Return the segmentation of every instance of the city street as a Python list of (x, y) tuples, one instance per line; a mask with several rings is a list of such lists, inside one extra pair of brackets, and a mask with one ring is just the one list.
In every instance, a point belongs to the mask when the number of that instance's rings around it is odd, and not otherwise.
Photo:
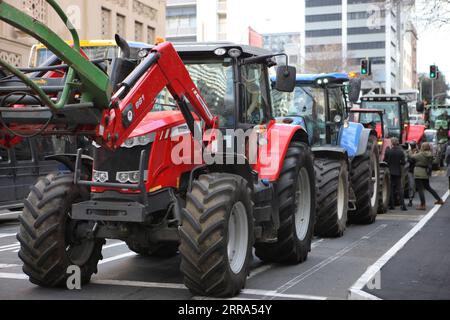
[[(255, 261), (245, 289), (236, 299), (259, 299), (263, 300), (280, 299), (318, 300), (329, 299), (347, 299), (350, 287), (358, 280), (365, 271), (389, 250), (424, 218), (427, 212), (411, 210), (407, 212), (394, 211), (380, 216), (375, 224), (368, 226), (350, 226), (342, 239), (314, 239), (312, 251), (307, 262), (296, 266), (286, 266), (265, 264)], [(124, 243), (117, 241), (108, 241), (103, 250), (103, 258), (99, 266), (99, 273), (92, 278), (92, 283), (77, 291), (38, 288), (27, 281), (27, 276), (22, 273), (20, 260), (17, 255), (19, 245), (15, 237), (18, 227), (18, 222), (2, 219), (0, 223), (0, 300), (19, 299), (46, 299), (50, 300), (67, 299), (109, 300), (146, 299), (166, 300), (193, 299), (205, 299), (201, 297), (193, 297), (183, 284), (182, 276), (179, 270), (180, 258), (161, 260), (140, 257), (129, 251)], [(447, 179), (443, 177), (444, 173), (440, 172), (433, 180), (433, 185), (442, 196), (447, 192)], [(449, 295), (450, 286), (446, 286), (447, 293), (441, 286), (440, 290), (430, 290), (425, 299), (440, 299)], [(416, 298), (421, 298), (420, 294), (414, 295), (409, 291), (403, 293), (402, 298), (407, 300), (410, 293)], [(401, 269), (389, 272), (389, 277), (395, 277), (395, 272), (401, 273)], [(433, 208), (430, 204), (435, 202), (428, 198), (429, 210)], [(385, 296), (390, 297), (386, 292), (390, 287), (382, 291)], [(447, 266), (447, 274), (445, 279), (449, 279)], [(408, 279), (411, 283), (416, 279)], [(408, 286), (404, 290), (412, 290)], [(449, 213), (441, 212), (443, 216)]]

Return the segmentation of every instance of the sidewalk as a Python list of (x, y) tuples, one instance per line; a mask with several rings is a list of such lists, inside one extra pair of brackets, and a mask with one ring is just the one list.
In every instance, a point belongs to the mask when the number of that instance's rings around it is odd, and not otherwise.
[(380, 277), (381, 281), (381, 290), (370, 290), (366, 287), (364, 291), (381, 299), (390, 300), (446, 300), (450, 299), (450, 198), (447, 202), (425, 226), (381, 269)]

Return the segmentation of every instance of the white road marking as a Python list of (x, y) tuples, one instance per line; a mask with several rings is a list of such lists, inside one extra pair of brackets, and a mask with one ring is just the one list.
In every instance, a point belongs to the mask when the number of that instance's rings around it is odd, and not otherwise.
[[(369, 266), (367, 270), (355, 283), (349, 290), (348, 298), (352, 300), (379, 300), (379, 298), (363, 291), (363, 288), (381, 271), (382, 267), (390, 261), (413, 237), (425, 227), (428, 222), (432, 219), (442, 206), (436, 205), (420, 222), (401, 239), (377, 261), (373, 265)], [(448, 191), (443, 198), (444, 202), (450, 197), (450, 191)]]
[(16, 246), (4, 249), (0, 249), (0, 252), (11, 251), (13, 251), (17, 249), (20, 249), (20, 246), (18, 245)]
[(15, 233), (13, 234), (0, 234), (0, 238), (13, 237), (14, 237), (18, 234)]
[(388, 226), (384, 224), (385, 225), (381, 225), (371, 232), (357, 241), (351, 244), (345, 248), (336, 253), (336, 254), (329, 257), (325, 260), (316, 265), (294, 278), (284, 284), (274, 291), (282, 294), (313, 274), (324, 268), (326, 266), (337, 260), (349, 252), (357, 247), (364, 242), (368, 240)]
[[(254, 269), (251, 271), (249, 276), (248, 279), (250, 279), (260, 274), (270, 270), (274, 268), (275, 266), (275, 264), (266, 264), (268, 265), (263, 265), (259, 267)], [(325, 241), (325, 239), (321, 239), (319, 240), (313, 241), (311, 246), (312, 248), (313, 249), (317, 247)]]
[(174, 289), (183, 290), (187, 290), (187, 288), (182, 284), (167, 283), (145, 282), (134, 281), (118, 280), (92, 280), (91, 283), (94, 284), (102, 285), (123, 286), (134, 287), (151, 288)]
[(124, 254), (114, 256), (103, 260), (99, 262), (99, 265), (102, 265), (111, 262), (119, 260), (122, 260), (130, 257), (137, 256), (137, 254), (133, 252), (129, 252)]
[[(145, 282), (136, 281), (116, 280), (94, 280), (90, 283), (100, 285), (125, 286), (129, 287), (152, 288), (169, 289), (184, 290), (188, 290), (184, 284), (167, 283)], [(245, 295), (260, 296), (270, 296), (274, 298), (287, 298), (307, 300), (327, 300), (327, 298), (325, 297), (306, 295), (286, 294), (282, 294), (275, 291), (262, 290), (252, 289), (245, 289), (240, 293)], [(194, 297), (194, 300), (205, 300), (210, 298), (204, 297)], [(239, 297), (234, 298), (239, 300)]]
[(276, 265), (272, 264), (267, 264), (269, 265), (263, 265), (259, 267), (252, 270), (251, 271), (249, 277), (248, 275), (248, 279), (250, 279), (273, 268)]
[(1, 246), (0, 245), (0, 249), (3, 249), (12, 247), (16, 247), (20, 245), (19, 242), (15, 242), (17, 243)]
[(0, 273), (0, 279), (6, 279), (23, 280), (28, 280), (29, 278), (26, 274), (22, 273)]
[(21, 265), (13, 264), (0, 264), (0, 269), (12, 268), (17, 267), (21, 267)]
[(120, 243), (116, 243), (109, 245), (107, 245), (103, 246), (103, 249), (109, 249), (114, 247), (123, 246), (127, 244), (124, 242), (118, 242)]

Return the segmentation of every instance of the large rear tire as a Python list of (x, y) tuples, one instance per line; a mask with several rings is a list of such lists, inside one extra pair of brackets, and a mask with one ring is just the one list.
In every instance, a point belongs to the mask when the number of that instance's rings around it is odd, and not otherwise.
[(179, 250), (182, 258), (181, 269), (184, 275), (184, 283), (194, 295), (220, 297), (232, 297), (236, 295), (244, 288), (252, 260), (252, 249), (254, 241), (254, 222), (252, 210), (251, 191), (248, 187), (248, 182), (239, 176), (228, 174), (215, 173), (201, 176), (193, 183), (192, 191), (187, 194), (186, 207), (182, 212), (180, 235), (181, 244)]
[(315, 234), (318, 236), (331, 238), (342, 237), (346, 229), (348, 216), (349, 187), (348, 186), (348, 166), (343, 160), (323, 159), (315, 159), (315, 169), (317, 188), (317, 198), (316, 221)]
[(349, 213), (349, 221), (354, 224), (371, 224), (375, 222), (378, 212), (380, 180), (380, 175), (379, 154), (376, 137), (372, 136), (369, 139), (366, 153), (363, 155), (355, 158), (352, 162), (351, 179), (352, 187), (356, 197), (356, 210)]
[(388, 212), (391, 192), (391, 185), (390, 172), (389, 168), (380, 168), (381, 173), (380, 174), (380, 180), (379, 201), (378, 214), (384, 214)]
[(102, 258), (101, 251), (104, 243), (104, 239), (77, 239), (75, 233), (77, 223), (69, 218), (72, 204), (89, 199), (89, 190), (73, 184), (73, 174), (52, 173), (45, 178), (39, 180), (37, 184), (32, 187), (28, 198), (24, 200), (24, 209), (19, 218), (20, 222), (20, 229), (17, 238), (21, 245), (19, 256), (23, 263), (23, 271), (30, 277), (30, 281), (37, 285), (47, 287), (57, 287), (64, 286), (69, 275), (66, 273), (69, 266), (75, 265), (80, 267), (82, 284), (88, 283), (92, 275), (97, 272), (98, 261)]
[(278, 239), (276, 243), (258, 243), (255, 247), (255, 252), (257, 257), (266, 262), (272, 262), (292, 264), (297, 264), (305, 261), (311, 249), (311, 244), (314, 233), (315, 213), (316, 200), (315, 197), (315, 182), (313, 162), (313, 156), (309, 147), (303, 143), (294, 142), (289, 147), (277, 185), (276, 191), (279, 202), (280, 228), (278, 231)]

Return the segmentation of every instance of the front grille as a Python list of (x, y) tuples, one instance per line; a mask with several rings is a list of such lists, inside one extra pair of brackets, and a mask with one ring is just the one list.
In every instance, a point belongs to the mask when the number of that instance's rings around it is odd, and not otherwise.
[[(94, 148), (94, 170), (99, 171), (108, 172), (109, 176), (109, 180), (106, 182), (117, 183), (116, 178), (117, 172), (123, 172), (138, 171), (139, 169), (140, 159), (142, 151), (145, 150), (146, 152), (145, 164), (148, 165), (152, 144), (144, 146), (139, 146), (132, 148), (121, 148), (116, 151), (111, 151), (104, 148)], [(143, 169), (147, 172), (147, 167)]]

